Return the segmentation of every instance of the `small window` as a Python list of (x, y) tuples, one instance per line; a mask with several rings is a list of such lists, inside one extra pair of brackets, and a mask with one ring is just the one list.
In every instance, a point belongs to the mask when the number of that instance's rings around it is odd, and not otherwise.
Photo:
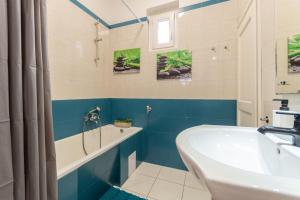
[(167, 13), (169, 14), (164, 14), (156, 16), (152, 16), (151, 19), (149, 31), (150, 31), (149, 36), (151, 37), (150, 40), (150, 45), (151, 49), (157, 49), (174, 47), (175, 45), (175, 39), (174, 41), (175, 33), (175, 14), (173, 13)]

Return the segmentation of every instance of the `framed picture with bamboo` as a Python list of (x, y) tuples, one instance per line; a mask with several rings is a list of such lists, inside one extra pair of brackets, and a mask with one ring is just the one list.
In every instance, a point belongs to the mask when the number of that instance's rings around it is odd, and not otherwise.
[(300, 73), (300, 34), (295, 34), (297, 35), (290, 36), (288, 39), (288, 72), (291, 73)]
[(132, 49), (118, 50), (114, 51), (114, 57), (113, 61), (114, 63), (113, 72), (116, 74), (122, 74), (135, 73), (139, 73), (140, 71), (140, 66), (141, 52), (140, 48), (136, 48)]
[(192, 52), (188, 50), (179, 50), (177, 51), (173, 51), (162, 53), (158, 53), (157, 56), (157, 80), (172, 79), (191, 79), (192, 75)]

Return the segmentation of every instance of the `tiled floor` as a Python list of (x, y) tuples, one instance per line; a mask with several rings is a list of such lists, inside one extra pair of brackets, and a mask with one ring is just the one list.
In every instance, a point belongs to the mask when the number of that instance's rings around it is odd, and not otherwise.
[(137, 169), (131, 177), (123, 184), (122, 189), (128, 192), (147, 199), (150, 200), (211, 200), (211, 196), (205, 185), (201, 184), (191, 173), (184, 171), (176, 169), (161, 166), (148, 163), (142, 163)]

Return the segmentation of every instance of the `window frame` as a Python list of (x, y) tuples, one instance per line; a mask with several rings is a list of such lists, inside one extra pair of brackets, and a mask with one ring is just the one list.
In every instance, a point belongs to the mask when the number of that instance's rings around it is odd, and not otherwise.
[[(150, 37), (149, 41), (150, 43), (150, 49), (153, 50), (157, 50), (166, 48), (170, 48), (175, 47), (176, 38), (176, 25), (175, 27), (176, 22), (175, 15), (176, 17), (175, 12), (170, 12), (166, 13), (153, 16), (151, 16), (150, 21), (149, 35)], [(167, 43), (158, 44), (158, 28), (159, 22), (165, 21), (168, 20), (169, 22), (169, 34), (170, 41)]]

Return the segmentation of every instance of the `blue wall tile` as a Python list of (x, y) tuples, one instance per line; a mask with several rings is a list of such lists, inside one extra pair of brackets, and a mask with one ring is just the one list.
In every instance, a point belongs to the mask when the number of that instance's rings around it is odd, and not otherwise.
[(55, 140), (63, 139), (63, 138), (71, 136), (82, 132), (83, 118), (88, 111), (96, 106), (100, 106), (102, 110), (101, 111), (101, 119), (103, 124), (111, 124), (111, 104), (110, 99), (77, 99), (75, 100), (56, 100), (52, 101), (53, 113), (53, 120), (55, 136)]
[[(53, 114), (55, 137), (56, 140), (77, 134), (82, 132), (82, 125), (83, 117), (89, 109), (99, 105), (102, 109), (101, 114), (102, 121), (104, 125), (110, 123), (114, 120), (120, 118), (132, 118), (134, 126), (143, 127), (144, 131), (139, 137), (141, 151), (140, 160), (151, 162), (181, 169), (185, 169), (176, 148), (175, 141), (178, 134), (183, 130), (190, 127), (204, 124), (217, 125), (236, 125), (236, 100), (198, 100), (176, 99), (82, 99), (80, 100), (61, 100), (53, 101)], [(147, 116), (146, 105), (152, 105), (153, 111)], [(164, 152), (158, 153), (160, 151)]]
[[(176, 99), (111, 99), (112, 117), (112, 121), (118, 118), (132, 118), (134, 126), (139, 126), (144, 128), (144, 134), (141, 139), (143, 156), (144, 161), (181, 169), (185, 169), (177, 150), (175, 140), (178, 134), (185, 129), (195, 126), (204, 124), (215, 125), (236, 125), (236, 100), (198, 100)], [(153, 110), (148, 117), (146, 113), (146, 106), (151, 104)]]

